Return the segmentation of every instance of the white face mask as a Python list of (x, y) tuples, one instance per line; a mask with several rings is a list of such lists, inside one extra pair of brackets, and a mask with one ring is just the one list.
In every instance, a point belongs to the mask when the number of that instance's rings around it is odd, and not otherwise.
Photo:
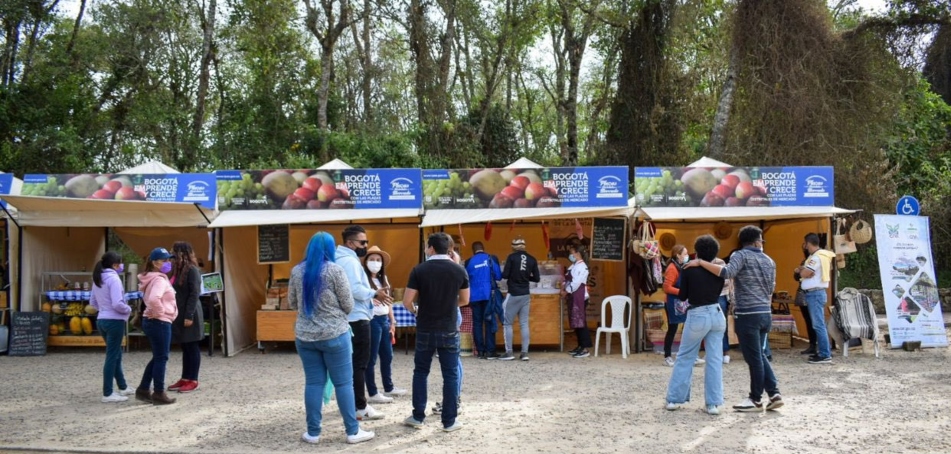
[(378, 273), (382, 268), (382, 262), (374, 261), (368, 261), (367, 264), (367, 268), (373, 273)]

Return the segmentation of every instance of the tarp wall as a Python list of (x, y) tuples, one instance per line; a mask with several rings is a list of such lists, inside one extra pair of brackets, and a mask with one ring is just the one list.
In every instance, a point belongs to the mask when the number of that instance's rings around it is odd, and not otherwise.
[[(87, 281), (92, 282), (92, 271), (96, 262), (105, 250), (105, 228), (99, 227), (39, 227), (31, 226), (23, 228), (22, 293), (20, 300), (20, 311), (32, 311), (39, 310), (41, 297), (46, 289), (42, 288), (42, 276), (44, 272), (66, 271), (70, 272), (87, 271), (89, 275)], [(52, 280), (53, 286), (64, 282), (57, 278)], [(72, 275), (73, 280), (78, 279)]]
[[(268, 276), (268, 265), (257, 265), (257, 226), (244, 227), (231, 227), (221, 229), (223, 237), (224, 264), (226, 341), (229, 355), (234, 355), (257, 341), (256, 326), (256, 313), (266, 301), (265, 295)], [(370, 246), (376, 245), (391, 255), (392, 263), (386, 271), (392, 287), (405, 287), (409, 272), (417, 263), (421, 251), (418, 223), (414, 221), (403, 224), (392, 224), (388, 222), (379, 224), (365, 223), (361, 224), (367, 231)], [(308, 224), (290, 226), (290, 244), (291, 259), (289, 263), (272, 265), (273, 280), (289, 278), (291, 268), (302, 260), (309, 240), (317, 231), (325, 231), (333, 235), (337, 244), (341, 242), (340, 234), (350, 224)]]
[[(204, 262), (208, 262), (208, 256), (209, 241), (208, 234), (211, 230), (204, 228), (170, 228), (120, 227), (113, 230), (127, 246), (133, 250), (138, 257), (146, 258), (153, 248), (164, 247), (171, 251), (173, 244), (178, 241), (185, 241), (191, 244), (197, 257)], [(207, 264), (204, 272), (208, 272), (209, 268)]]

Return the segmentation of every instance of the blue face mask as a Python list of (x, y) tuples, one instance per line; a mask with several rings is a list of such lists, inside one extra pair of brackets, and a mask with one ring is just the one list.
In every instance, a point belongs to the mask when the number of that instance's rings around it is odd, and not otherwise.
[(687, 264), (689, 261), (689, 255), (682, 258), (682, 262), (683, 264)]
[(576, 256), (573, 254), (569, 254), (568, 258), (570, 262), (574, 263), (575, 261), (576, 263)]
[(120, 263), (117, 270), (116, 269), (117, 273), (123, 273), (124, 271), (124, 264)]
[(172, 263), (168, 261), (165, 261), (159, 270), (160, 272), (164, 274), (168, 274), (172, 269)]

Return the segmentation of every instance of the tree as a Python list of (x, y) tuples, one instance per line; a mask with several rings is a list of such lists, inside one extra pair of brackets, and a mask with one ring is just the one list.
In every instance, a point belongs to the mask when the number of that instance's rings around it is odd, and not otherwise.
[[(320, 82), (318, 90), (318, 128), (325, 132), (329, 130), (327, 115), (327, 108), (334, 67), (333, 62), (334, 49), (341, 34), (350, 26), (350, 5), (348, 0), (321, 0), (321, 7), (325, 22), (318, 21), (320, 15), (314, 7), (311, 0), (303, 0), (306, 7), (307, 13), (305, 21), (307, 28), (319, 42), (321, 50), (320, 55)], [(331, 160), (324, 147), (320, 152), (321, 159), (327, 161)], [(333, 7), (336, 2), (339, 8), (335, 14)]]

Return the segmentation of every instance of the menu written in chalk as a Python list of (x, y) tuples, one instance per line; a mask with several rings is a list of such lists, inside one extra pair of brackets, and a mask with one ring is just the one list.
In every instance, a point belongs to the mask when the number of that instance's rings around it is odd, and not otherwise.
[(49, 325), (49, 314), (45, 312), (16, 312), (12, 314), (12, 332), (10, 340), (8, 354), (11, 356), (41, 356), (46, 354)]
[(290, 261), (289, 246), (289, 225), (284, 224), (280, 225), (264, 225), (258, 226), (258, 264), (279, 263), (285, 263)]
[(614, 261), (624, 261), (626, 220), (622, 218), (618, 219), (612, 218), (595, 218), (593, 221), (593, 227), (591, 247), (591, 259), (595, 260)]

